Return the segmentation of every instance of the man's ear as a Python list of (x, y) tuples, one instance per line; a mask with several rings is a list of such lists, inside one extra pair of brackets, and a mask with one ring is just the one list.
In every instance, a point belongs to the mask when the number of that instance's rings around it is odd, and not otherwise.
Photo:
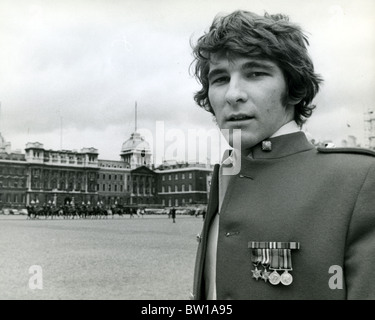
[[(286, 91), (284, 94), (283, 98), (284, 106), (294, 106), (301, 102), (302, 100), (305, 95), (303, 95), (303, 97), (299, 98), (296, 97), (291, 95), (289, 90), (290, 86), (290, 84), (288, 84)], [(306, 94), (306, 90), (303, 91), (305, 91), (304, 93)], [(300, 95), (301, 97), (302, 95), (302, 94)]]
[(286, 105), (294, 106), (301, 102), (302, 98), (298, 98), (292, 97), (288, 95), (286, 99)]

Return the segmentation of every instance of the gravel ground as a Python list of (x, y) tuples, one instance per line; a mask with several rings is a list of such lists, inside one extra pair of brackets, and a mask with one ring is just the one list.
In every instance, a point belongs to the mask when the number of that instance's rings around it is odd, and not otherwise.
[[(0, 216), (0, 299), (10, 299), (14, 300), (33, 299), (41, 300), (50, 299), (94, 300), (99, 299), (146, 300), (187, 300), (192, 289), (193, 273), (197, 244), (195, 235), (201, 231), (202, 219), (189, 216), (177, 216), (175, 224), (166, 216), (145, 216), (141, 218), (118, 217), (99, 220), (87, 220), (83, 219), (73, 220), (26, 220), (26, 216)], [(29, 281), (33, 276), (28, 269), (35, 264), (41, 267), (43, 289), (30, 289)]]

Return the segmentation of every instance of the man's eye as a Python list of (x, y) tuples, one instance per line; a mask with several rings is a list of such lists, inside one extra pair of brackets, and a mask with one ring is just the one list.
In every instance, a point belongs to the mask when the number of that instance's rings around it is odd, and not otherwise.
[(227, 82), (229, 79), (228, 77), (222, 76), (224, 77), (219, 77), (212, 80), (211, 83), (212, 84), (219, 84)]
[(255, 78), (267, 75), (265, 72), (260, 72), (261, 71), (257, 72), (250, 72), (247, 74), (248, 78)]

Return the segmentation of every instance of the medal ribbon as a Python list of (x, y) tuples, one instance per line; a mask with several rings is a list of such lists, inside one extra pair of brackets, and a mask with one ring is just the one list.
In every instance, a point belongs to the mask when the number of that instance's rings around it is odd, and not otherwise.
[(262, 263), (263, 267), (267, 267), (270, 263), (270, 249), (261, 249), (262, 251), (262, 260), (261, 265)]
[(292, 260), (291, 251), (289, 248), (287, 251), (287, 255), (289, 270), (293, 270), (292, 267)]
[(289, 249), (278, 249), (279, 262), (279, 266), (278, 266), (280, 270), (292, 270), (291, 254), (291, 250)]
[(252, 263), (254, 266), (258, 265), (262, 260), (262, 250), (260, 249), (253, 249), (252, 252), (252, 258), (251, 256)]
[(270, 249), (271, 251), (271, 260), (270, 269), (279, 269), (279, 258), (278, 249)]
[(300, 249), (300, 243), (298, 242), (263, 242), (252, 241), (248, 242), (248, 248), (255, 249)]

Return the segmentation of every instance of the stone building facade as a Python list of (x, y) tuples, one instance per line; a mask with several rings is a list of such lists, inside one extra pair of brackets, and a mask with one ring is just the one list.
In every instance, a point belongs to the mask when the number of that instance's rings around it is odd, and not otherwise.
[(158, 167), (155, 171), (158, 176), (158, 182), (157, 191), (160, 202), (163, 206), (171, 207), (172, 206), (185, 206), (197, 204), (207, 204), (210, 187), (213, 168), (209, 165), (199, 164), (200, 163), (188, 164), (190, 163), (165, 162), (164, 164)]
[(84, 148), (79, 151), (75, 150), (46, 150), (41, 142), (26, 143), (25, 154), (10, 152), (10, 146), (1, 136), (0, 161), (0, 208), (23, 208), (31, 204), (54, 204), (58, 206), (68, 203), (95, 205), (99, 203), (106, 206), (120, 205), (143, 206), (147, 207), (158, 206), (181, 206), (207, 203), (212, 167), (208, 165), (165, 162), (156, 169), (151, 160), (152, 156), (149, 144), (141, 135), (135, 132), (122, 145), (119, 160), (100, 160), (97, 148)]
[(27, 143), (25, 151), (25, 158), (27, 166), (26, 204), (30, 204), (31, 201), (39, 203), (53, 203), (57, 205), (61, 205), (67, 202), (79, 203), (86, 202), (95, 203), (98, 201), (97, 182), (99, 169), (98, 164), (98, 153), (97, 149), (91, 148), (84, 148), (80, 151), (61, 150), (57, 151), (44, 149), (43, 144), (36, 142), (34, 143)]
[(26, 202), (27, 194), (27, 166), (24, 154), (0, 152), (0, 208), (24, 208)]

